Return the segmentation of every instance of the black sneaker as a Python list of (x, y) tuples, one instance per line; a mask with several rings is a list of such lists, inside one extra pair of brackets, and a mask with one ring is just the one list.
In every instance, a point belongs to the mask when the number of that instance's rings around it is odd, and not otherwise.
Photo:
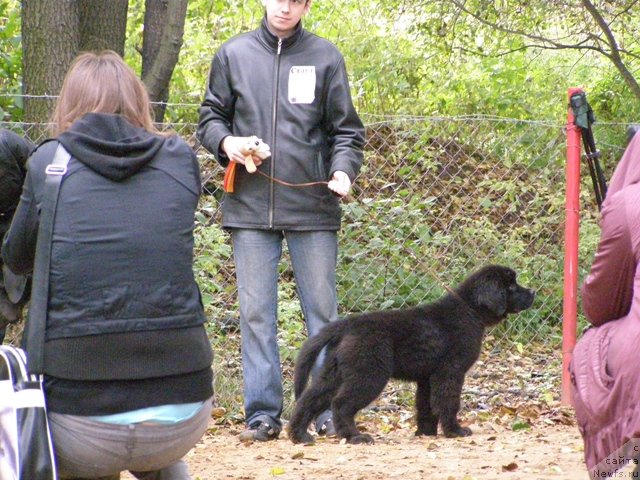
[(336, 437), (336, 432), (334, 424), (331, 418), (330, 418), (325, 421), (317, 432), (318, 436)]
[(261, 422), (250, 425), (249, 428), (240, 433), (239, 438), (242, 442), (256, 441), (264, 442), (277, 439), (280, 432), (271, 427), (267, 422)]

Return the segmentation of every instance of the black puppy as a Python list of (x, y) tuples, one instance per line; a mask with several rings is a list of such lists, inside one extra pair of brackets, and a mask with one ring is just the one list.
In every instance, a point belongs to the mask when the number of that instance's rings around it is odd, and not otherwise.
[[(337, 435), (351, 443), (373, 443), (372, 437), (357, 430), (354, 419), (355, 414), (378, 397), (390, 378), (417, 382), (416, 402), (417, 420), (416, 435), (436, 435), (439, 421), (446, 437), (469, 436), (472, 430), (460, 426), (457, 419), (465, 374), (479, 357), (485, 327), (498, 323), (509, 314), (527, 309), (533, 304), (534, 292), (519, 285), (514, 271), (507, 267), (490, 265), (474, 273), (457, 288), (433, 303), (407, 309), (374, 312), (351, 316), (328, 325), (304, 343), (297, 360), (294, 377), (296, 404), (289, 426), (289, 437), (295, 443), (313, 443), (313, 438), (307, 431), (309, 423), (319, 414), (331, 406)], [(326, 345), (326, 357), (322, 371), (305, 390), (313, 363)]]

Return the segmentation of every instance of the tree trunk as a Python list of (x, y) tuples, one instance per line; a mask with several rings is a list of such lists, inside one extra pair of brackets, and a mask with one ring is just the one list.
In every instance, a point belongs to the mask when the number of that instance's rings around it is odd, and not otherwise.
[(108, 49), (117, 52), (120, 56), (124, 56), (128, 7), (128, 0), (81, 0), (77, 2), (79, 21), (79, 51), (99, 51)]
[(169, 85), (174, 68), (178, 61), (180, 50), (182, 45), (188, 0), (145, 0), (145, 11), (142, 56), (142, 68), (141, 77), (147, 88), (152, 102), (155, 102), (154, 108), (155, 122), (163, 122), (167, 102), (169, 95)]
[(78, 17), (75, 2), (70, 0), (51, 1), (47, 0), (22, 0), (23, 85), (25, 122), (45, 123), (50, 117), (55, 103), (55, 97), (59, 94), (66, 72), (77, 53), (79, 42), (79, 30)]
[[(79, 51), (111, 49), (123, 56), (124, 50), (128, 5), (128, 0), (22, 0), (23, 92), (25, 96), (25, 122), (45, 123), (50, 117), (67, 70)], [(183, 40), (185, 20), (188, 0), (145, 0), (145, 22), (142, 57), (143, 64), (141, 77), (146, 85), (152, 101), (159, 103), (154, 109), (158, 123), (163, 120), (169, 93), (169, 83), (178, 59)]]

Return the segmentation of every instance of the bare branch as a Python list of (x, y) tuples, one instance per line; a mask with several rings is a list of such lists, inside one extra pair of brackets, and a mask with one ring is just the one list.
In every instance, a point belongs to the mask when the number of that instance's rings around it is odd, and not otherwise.
[(629, 4), (626, 8), (620, 11), (620, 12), (613, 16), (614, 21), (615, 20), (620, 16), (627, 14), (632, 10), (633, 6), (635, 6), (639, 1), (640, 0), (635, 0)]
[[(489, 21), (465, 6), (465, 2), (458, 0), (450, 0), (453, 5), (483, 25), (510, 35), (518, 36), (534, 42), (498, 55), (505, 55), (528, 48), (537, 49), (567, 50), (590, 51), (595, 52), (611, 61), (635, 96), (640, 99), (640, 85), (625, 63), (623, 55), (636, 59), (640, 59), (640, 54), (620, 47), (610, 25), (605, 19), (598, 8), (589, 0), (581, 0), (582, 5), (599, 30), (599, 33), (580, 31), (582, 38), (570, 43), (560, 39), (555, 39), (518, 29), (505, 27), (498, 22)], [(640, 0), (634, 0), (625, 8), (612, 17), (616, 19), (632, 10), (633, 5), (637, 4)]]
[(605, 51), (597, 47), (589, 45), (568, 45), (560, 47), (556, 46), (549, 46), (537, 44), (526, 44), (521, 47), (502, 52), (496, 55), (500, 56), (504, 56), (518, 51), (523, 51), (528, 49), (551, 50), (570, 50), (589, 51), (593, 51), (606, 57), (609, 58), (609, 54)]
[(623, 77), (628, 86), (630, 87), (636, 97), (640, 98), (640, 86), (635, 78), (628, 69), (620, 55), (620, 50), (616, 40), (609, 26), (600, 13), (590, 0), (582, 0), (582, 3), (586, 9), (594, 19), (606, 37), (609, 48), (609, 53), (608, 57), (612, 62)]
[[(488, 21), (465, 7), (464, 4), (457, 0), (451, 0), (452, 3), (464, 12), (484, 25), (508, 34), (515, 35), (539, 42), (545, 45), (549, 44), (558, 49), (563, 49), (574, 48), (576, 44), (566, 44), (553, 39), (537, 35), (534, 35), (523, 30), (511, 29), (503, 26), (497, 23)], [(536, 47), (540, 47), (537, 44)]]

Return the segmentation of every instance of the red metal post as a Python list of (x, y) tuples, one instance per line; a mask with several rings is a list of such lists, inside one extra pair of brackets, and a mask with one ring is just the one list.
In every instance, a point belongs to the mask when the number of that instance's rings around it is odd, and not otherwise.
[[(571, 108), (569, 105), (566, 131), (567, 141), (566, 186), (565, 232), (564, 285), (563, 314), (563, 334), (562, 351), (563, 355), (562, 376), (562, 389), (561, 402), (565, 405), (573, 405), (572, 401), (570, 377), (568, 368), (576, 341), (577, 323), (578, 264), (579, 224), (579, 211), (581, 140), (581, 130), (575, 123), (575, 119)], [(583, 92), (581, 88), (569, 88), (568, 93), (569, 101), (575, 93)]]

